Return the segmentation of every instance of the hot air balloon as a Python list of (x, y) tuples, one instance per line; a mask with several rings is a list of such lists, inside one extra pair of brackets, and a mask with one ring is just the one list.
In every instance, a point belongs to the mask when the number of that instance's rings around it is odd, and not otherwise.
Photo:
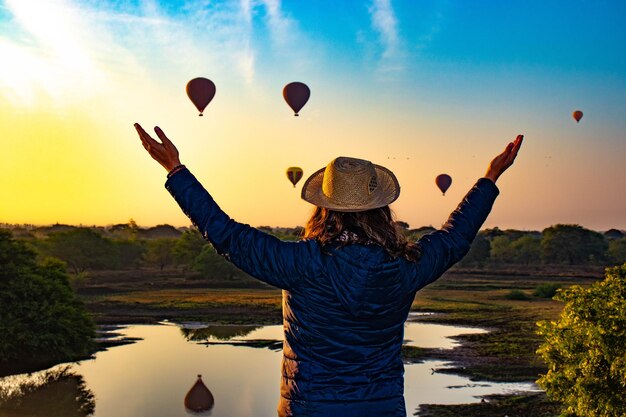
[(573, 118), (575, 119), (577, 123), (581, 120), (583, 116), (583, 112), (579, 110), (577, 110), (572, 113)]
[(293, 185), (295, 189), (295, 187), (298, 181), (302, 178), (303, 174), (303, 170), (299, 167), (289, 167), (286, 172), (287, 176), (289, 180)]
[(213, 396), (202, 380), (201, 375), (198, 375), (198, 378), (195, 383), (185, 396), (184, 402), (185, 408), (193, 412), (201, 412), (206, 411), (212, 408), (214, 404), (214, 398)]
[(448, 189), (450, 186), (452, 182), (452, 180), (450, 176), (446, 174), (441, 174), (436, 177), (435, 183), (442, 192), (444, 196), (446, 194), (445, 193)]
[(294, 116), (299, 116), (298, 113), (307, 102), (310, 96), (310, 91), (309, 87), (305, 84), (301, 82), (293, 82), (286, 85), (283, 89), (283, 96), (288, 105), (292, 108), (294, 112)]
[(191, 80), (187, 83), (186, 90), (188, 96), (200, 113), (199, 116), (203, 116), (203, 111), (212, 100), (216, 92), (215, 84), (211, 80), (200, 77)]

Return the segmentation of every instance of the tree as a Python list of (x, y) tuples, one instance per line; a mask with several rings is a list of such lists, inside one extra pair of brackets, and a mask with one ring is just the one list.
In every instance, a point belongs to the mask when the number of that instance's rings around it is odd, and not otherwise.
[(232, 280), (242, 276), (248, 276), (244, 272), (240, 270), (216, 252), (212, 245), (205, 245), (202, 249), (200, 254), (196, 258), (193, 263), (193, 270), (207, 277), (213, 281)]
[(460, 263), (460, 266), (482, 265), (490, 259), (491, 245), (489, 241), (482, 232), (479, 232), (472, 243), (469, 251)]
[(595, 263), (605, 261), (608, 247), (607, 243), (603, 235), (597, 232), (586, 229), (578, 225), (569, 225), (559, 224), (551, 227), (544, 230), (541, 242), (541, 257), (543, 261), (547, 263), (570, 264), (578, 264)]
[(618, 264), (626, 263), (626, 237), (624, 238), (617, 239), (609, 241), (609, 250), (608, 248), (609, 255), (612, 261)]
[(491, 241), (491, 247), (490, 254), (491, 258), (495, 261), (501, 262), (508, 263), (514, 262), (514, 252), (512, 248), (511, 241), (509, 237), (505, 235), (499, 235), (494, 237)]
[(621, 266), (607, 269), (605, 279), (587, 288), (576, 286), (558, 292), (555, 299), (565, 302), (559, 321), (545, 321), (538, 323), (538, 333), (546, 339), (537, 351), (548, 365), (549, 371), (540, 377), (537, 382), (551, 398), (563, 404), (562, 416), (592, 417), (609, 417), (626, 415), (626, 357), (624, 349), (626, 342), (626, 264)]
[(197, 230), (189, 230), (182, 233), (182, 234), (177, 240), (173, 249), (173, 253), (176, 263), (183, 266), (185, 270), (192, 264), (194, 260), (208, 243)]
[(531, 263), (537, 262), (540, 260), (541, 252), (541, 240), (529, 234), (527, 234), (511, 242), (511, 247), (513, 251), (515, 261), (527, 265)]
[(130, 239), (116, 239), (110, 241), (110, 249), (112, 252), (108, 258), (111, 258), (111, 262), (109, 266), (110, 269), (123, 269), (136, 268), (141, 264), (146, 248), (144, 243), (131, 237)]
[(148, 240), (146, 243), (146, 250), (144, 254), (144, 260), (148, 263), (158, 265), (161, 271), (167, 266), (171, 265), (174, 261), (174, 248), (178, 239), (172, 238), (158, 238), (156, 239)]
[(75, 274), (81, 273), (88, 269), (101, 269), (108, 268), (115, 262), (114, 253), (111, 242), (92, 229), (86, 228), (77, 228), (70, 230), (50, 233), (48, 237), (41, 245), (41, 250), (46, 254), (60, 259), (67, 263)]
[(9, 232), (0, 230), (0, 370), (27, 370), (62, 361), (79, 359), (89, 354), (93, 350), (94, 325), (83, 304), (75, 295), (69, 283), (69, 277), (62, 262), (56, 259), (49, 258), (40, 264), (36, 263), (36, 253), (23, 242), (13, 239)]

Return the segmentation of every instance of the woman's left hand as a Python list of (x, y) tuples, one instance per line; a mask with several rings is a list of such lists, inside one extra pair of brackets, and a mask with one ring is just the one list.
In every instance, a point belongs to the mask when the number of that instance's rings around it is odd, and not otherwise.
[(179, 157), (179, 152), (172, 142), (167, 138), (165, 134), (157, 125), (154, 129), (162, 144), (154, 139), (137, 123), (134, 124), (144, 147), (153, 159), (154, 159), (169, 172), (177, 166), (181, 165)]
[(509, 168), (514, 162), (523, 141), (523, 135), (517, 135), (516, 139), (508, 144), (503, 152), (495, 157), (491, 162), (484, 177), (491, 179), (495, 183), (501, 174)]

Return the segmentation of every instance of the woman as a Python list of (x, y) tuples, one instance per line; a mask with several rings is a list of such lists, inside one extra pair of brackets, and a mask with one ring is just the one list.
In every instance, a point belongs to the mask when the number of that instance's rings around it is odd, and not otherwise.
[(363, 160), (339, 157), (312, 175), (303, 186), (302, 198), (317, 207), (306, 227), (304, 239), (298, 242), (284, 242), (247, 225), (238, 223), (228, 217), (191, 173), (180, 163), (178, 151), (160, 128), (154, 129), (161, 142), (155, 141), (140, 125), (135, 124), (143, 145), (152, 157), (169, 172), (165, 186), (185, 213), (217, 251), (241, 269), (264, 282), (283, 289), (283, 311), (284, 335), (281, 390), (278, 408), (278, 416), (406, 416), (403, 392), (403, 365), (401, 354), (403, 327), (416, 292), (439, 277), (466, 254), (473, 239), (486, 218), (498, 193), (495, 181), (514, 161), (523, 139), (521, 135), (491, 162), (484, 178), (479, 179), (441, 229), (409, 244), (395, 227), (388, 205), (398, 198), (400, 189), (397, 179), (391, 171)]

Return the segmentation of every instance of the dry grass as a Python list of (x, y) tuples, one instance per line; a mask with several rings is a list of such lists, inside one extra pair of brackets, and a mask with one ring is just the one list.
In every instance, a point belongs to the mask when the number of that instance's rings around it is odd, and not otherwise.
[(146, 304), (156, 306), (189, 306), (193, 305), (202, 306), (241, 306), (270, 307), (281, 308), (281, 290), (275, 290), (220, 289), (169, 289), (163, 290), (140, 291), (122, 294), (111, 295), (106, 297), (107, 301), (136, 304)]

